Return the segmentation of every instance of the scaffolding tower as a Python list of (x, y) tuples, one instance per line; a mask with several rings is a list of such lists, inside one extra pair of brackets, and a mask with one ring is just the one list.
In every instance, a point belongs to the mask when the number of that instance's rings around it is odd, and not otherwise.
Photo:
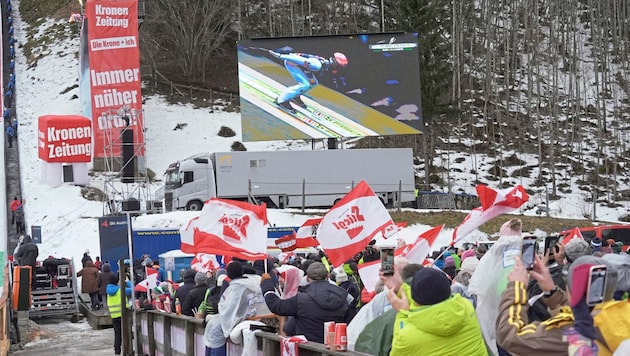
[[(150, 183), (146, 167), (144, 134), (141, 142), (134, 141), (137, 135), (133, 135), (134, 139), (131, 143), (126, 143), (123, 138), (127, 130), (138, 130), (145, 131), (144, 122), (142, 118), (142, 112), (127, 106), (123, 106), (116, 111), (110, 110), (103, 115), (107, 121), (109, 129), (105, 130), (103, 137), (103, 144), (105, 155), (103, 162), (104, 168), (104, 194), (103, 215), (115, 215), (129, 211), (136, 211), (152, 210), (150, 187)], [(133, 146), (133, 154), (126, 158), (123, 153), (125, 144)], [(119, 131), (112, 122), (122, 122), (126, 125)], [(132, 121), (136, 125), (129, 125)], [(130, 176), (129, 172), (133, 172)]]

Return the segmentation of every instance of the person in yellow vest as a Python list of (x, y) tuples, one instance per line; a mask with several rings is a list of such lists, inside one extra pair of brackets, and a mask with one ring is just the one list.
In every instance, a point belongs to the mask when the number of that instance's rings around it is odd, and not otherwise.
[[(121, 321), (123, 304), (121, 302), (121, 290), (118, 284), (119, 279), (117, 274), (112, 274), (109, 279), (109, 283), (106, 288), (107, 294), (107, 305), (112, 320), (112, 324), (114, 331), (114, 345), (115, 355), (121, 355), (121, 345), (122, 341), (121, 336)], [(131, 295), (131, 289), (130, 282), (127, 280), (127, 288), (125, 288), (125, 301), (126, 297)]]

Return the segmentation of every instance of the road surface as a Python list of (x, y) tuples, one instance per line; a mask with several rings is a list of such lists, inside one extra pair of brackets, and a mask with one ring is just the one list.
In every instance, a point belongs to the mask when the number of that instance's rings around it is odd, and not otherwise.
[(42, 318), (37, 320), (37, 323), (29, 320), (25, 327), (21, 326), (22, 339), (27, 342), (23, 344), (21, 350), (14, 349), (15, 345), (13, 345), (11, 355), (37, 355), (89, 356), (114, 355), (113, 344), (114, 334), (111, 328), (107, 329), (95, 330), (88, 324), (87, 320), (83, 319), (76, 323), (70, 322), (69, 318)]

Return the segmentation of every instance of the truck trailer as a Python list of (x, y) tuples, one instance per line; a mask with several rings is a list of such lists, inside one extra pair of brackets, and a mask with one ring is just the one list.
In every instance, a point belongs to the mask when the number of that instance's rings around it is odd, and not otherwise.
[(412, 150), (408, 148), (390, 148), (386, 149), (364, 149), (254, 152), (244, 151), (204, 153), (170, 164), (165, 174), (164, 197), (165, 210), (170, 211), (178, 209), (201, 210), (205, 201), (213, 197), (266, 203), (269, 208), (300, 208), (330, 207), (345, 195), (362, 180), (366, 181), (386, 206), (396, 206), (401, 203), (415, 200), (415, 186)]

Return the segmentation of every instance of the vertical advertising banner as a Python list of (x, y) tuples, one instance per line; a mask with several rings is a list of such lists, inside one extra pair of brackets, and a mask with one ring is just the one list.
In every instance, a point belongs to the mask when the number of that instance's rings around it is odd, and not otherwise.
[(139, 54), (137, 11), (137, 0), (119, 1), (88, 0), (86, 7), (87, 21), (90, 89), (92, 122), (94, 134), (94, 157), (99, 158), (111, 156), (121, 157), (120, 135), (123, 129), (129, 126), (134, 132), (135, 156), (143, 156), (143, 137), (141, 85)]
[(120, 259), (125, 259), (129, 258), (128, 231), (127, 220), (127, 216), (117, 216), (113, 217), (101, 217), (98, 219), (99, 227), (99, 233), (101, 257), (101, 261), (110, 263), (113, 272), (118, 271), (117, 261)]

